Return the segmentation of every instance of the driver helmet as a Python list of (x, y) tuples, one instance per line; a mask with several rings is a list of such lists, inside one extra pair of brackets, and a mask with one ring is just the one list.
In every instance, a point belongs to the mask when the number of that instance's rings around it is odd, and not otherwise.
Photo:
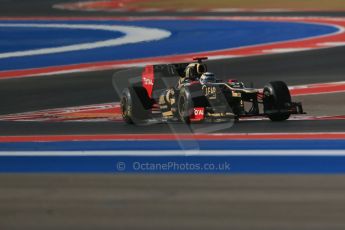
[(215, 74), (210, 72), (206, 72), (202, 74), (200, 78), (200, 82), (203, 84), (208, 83), (212, 83), (216, 82)]

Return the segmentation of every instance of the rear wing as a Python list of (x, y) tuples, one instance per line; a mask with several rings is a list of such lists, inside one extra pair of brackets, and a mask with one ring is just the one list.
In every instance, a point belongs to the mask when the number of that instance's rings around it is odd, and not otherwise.
[(147, 91), (150, 98), (155, 97), (155, 92), (158, 92), (159, 95), (162, 90), (164, 90), (171, 87), (175, 87), (180, 77), (184, 77), (185, 69), (188, 65), (188, 63), (180, 63), (176, 64), (169, 64), (153, 65), (149, 65), (145, 67), (142, 73), (142, 85)]
[(161, 91), (171, 87), (175, 87), (177, 84), (180, 77), (184, 77), (184, 72), (189, 63), (178, 63), (174, 64), (166, 64), (152, 65), (148, 65), (144, 67), (133, 68), (119, 71), (114, 73), (112, 81), (115, 89), (118, 95), (122, 94), (123, 89), (132, 86), (141, 86), (145, 88), (150, 98), (157, 98)]

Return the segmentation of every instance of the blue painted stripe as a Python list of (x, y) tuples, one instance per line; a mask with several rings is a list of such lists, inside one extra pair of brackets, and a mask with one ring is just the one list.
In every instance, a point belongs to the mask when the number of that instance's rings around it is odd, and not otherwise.
[(37, 49), (56, 47), (101, 41), (110, 39), (114, 39), (125, 35), (119, 32), (99, 30), (83, 29), (74, 29), (52, 28), (12, 27), (0, 27), (0, 53), (22, 51)]
[(0, 143), (0, 151), (76, 151), (81, 150), (85, 151), (120, 150), (136, 151), (145, 150), (192, 150), (196, 149), (201, 150), (345, 150), (345, 140), (236, 140), (200, 141), (194, 140), (196, 141), (79, 141), (57, 142), (31, 142), (9, 143)]
[[(1, 23), (39, 23), (46, 24), (53, 23), (76, 24), (86, 24), (136, 26), (150, 28), (157, 28), (166, 30), (172, 33), (171, 37), (163, 40), (130, 44), (114, 47), (108, 47), (96, 49), (62, 53), (24, 57), (10, 58), (0, 60), (0, 70), (13, 70), (54, 66), (96, 62), (147, 58), (199, 52), (203, 52), (233, 48), (299, 39), (322, 35), (330, 34), (338, 31), (338, 28), (331, 26), (292, 22), (267, 22), (212, 20), (152, 20), (132, 21), (110, 20), (91, 20), (69, 21), (60, 20), (48, 21), (6, 21), (1, 21)], [(109, 39), (111, 33), (105, 31), (101, 31), (61, 29), (57, 30), (51, 29), (23, 28), (0, 28), (1, 35), (0, 44), (13, 44), (15, 40), (16, 47), (4, 46), (0, 46), (0, 54), (8, 49), (18, 51), (30, 49), (36, 49), (38, 43), (42, 47), (51, 47), (64, 45), (61, 40), (62, 37), (70, 38), (68, 44), (85, 42), (86, 37), (88, 41), (96, 41)], [(113, 38), (119, 37), (119, 33), (114, 33)], [(21, 35), (24, 33), (29, 34), (29, 38)]]
[(91, 173), (203, 173), (207, 174), (210, 173), (215, 174), (220, 173), (225, 174), (248, 173), (327, 173), (331, 174), (340, 173), (345, 173), (345, 157), (312, 157), (278, 156), (274, 157), (270, 156), (251, 157), (245, 156), (226, 156), (210, 157), (206, 156), (162, 157), (128, 157), (125, 156), (121, 157), (0, 157), (0, 172), (3, 173)]
[[(338, 150), (345, 150), (345, 140), (228, 140), (226, 141), (130, 141), (125, 141), (59, 142), (13, 143), (0, 143), (0, 150), (5, 151), (8, 155), (0, 157), (0, 172), (5, 173), (47, 172), (52, 173), (56, 172), (63, 173), (178, 173), (268, 173), (345, 173), (345, 156), (327, 156), (327, 151)], [(236, 155), (220, 156), (202, 156), (198, 155), (188, 156), (100, 156), (11, 156), (11, 151), (60, 151), (100, 151), (109, 150), (118, 151), (122, 150), (135, 151), (140, 155), (140, 150), (182, 150), (196, 150), (194, 149), (207, 150), (270, 150), (277, 151), (277, 155), (247, 156)], [(296, 156), (279, 156), (279, 150), (298, 150), (325, 150), (325, 156), (308, 156), (304, 155)], [(119, 164), (126, 167), (118, 168)], [(206, 169), (205, 165), (212, 166)]]

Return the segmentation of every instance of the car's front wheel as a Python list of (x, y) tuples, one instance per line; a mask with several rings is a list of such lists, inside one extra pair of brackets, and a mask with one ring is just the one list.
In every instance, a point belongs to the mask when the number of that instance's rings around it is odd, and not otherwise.
[(188, 124), (191, 122), (190, 118), (193, 112), (192, 110), (193, 110), (192, 100), (191, 96), (189, 92), (186, 88), (182, 88), (180, 91), (177, 102), (177, 104), (178, 118), (185, 123)]

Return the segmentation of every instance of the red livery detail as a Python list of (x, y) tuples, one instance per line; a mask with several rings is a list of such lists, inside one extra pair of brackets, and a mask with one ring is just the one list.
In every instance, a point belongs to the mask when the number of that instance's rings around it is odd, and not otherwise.
[(209, 58), (205, 56), (200, 57), (196, 56), (198, 57), (193, 57), (193, 60), (198, 61), (198, 63), (200, 63), (204, 60), (207, 60)]
[(193, 114), (191, 118), (192, 121), (200, 121), (204, 119), (204, 109), (205, 111), (204, 107), (195, 107), (193, 113)]
[(146, 66), (142, 74), (142, 83), (144, 88), (146, 89), (149, 96), (151, 99), (153, 89), (154, 81), (154, 67), (153, 65), (150, 65)]
[(230, 83), (237, 83), (239, 81), (236, 79), (229, 79), (228, 82), (228, 83), (232, 84)]
[(199, 79), (198, 81), (192, 81), (188, 84), (191, 85), (195, 85), (200, 84), (200, 83)]

